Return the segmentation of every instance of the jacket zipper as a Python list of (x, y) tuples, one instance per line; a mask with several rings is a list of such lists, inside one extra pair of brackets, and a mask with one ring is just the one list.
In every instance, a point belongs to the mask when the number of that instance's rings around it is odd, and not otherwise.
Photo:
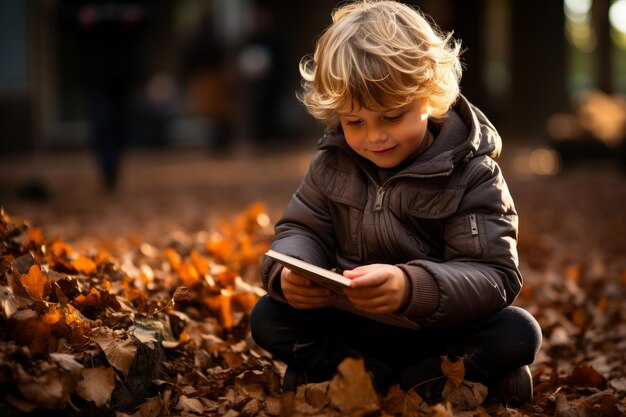
[(474, 213), (470, 213), (469, 216), (471, 235), (476, 236), (479, 234), (478, 229), (476, 214)]
[[(388, 182), (388, 181), (381, 185), (364, 169), (364, 171), (369, 180), (374, 186), (376, 191), (376, 195), (374, 205), (374, 212), (376, 215), (378, 222), (378, 228), (386, 250), (391, 254), (397, 253), (389, 236), (388, 226), (385, 220), (383, 210), (383, 206), (386, 190), (385, 186)], [(394, 177), (394, 179), (401, 177), (426, 178), (430, 178), (450, 175), (453, 170), (451, 170), (434, 174), (405, 174)]]
[(469, 215), (470, 233), (471, 231), (472, 240), (474, 245), (474, 249), (477, 254), (482, 252), (481, 247), (479, 232), (478, 226), (477, 217), (476, 213), (470, 213)]
[(376, 184), (376, 197), (375, 201), (374, 210), (375, 212), (379, 212), (382, 211), (383, 201), (385, 193), (386, 190), (383, 187)]

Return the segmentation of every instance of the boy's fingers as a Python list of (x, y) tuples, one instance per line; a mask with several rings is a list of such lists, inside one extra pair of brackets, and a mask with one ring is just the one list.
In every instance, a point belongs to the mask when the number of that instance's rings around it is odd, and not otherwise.
[(312, 284), (310, 280), (306, 278), (296, 274), (290, 271), (287, 275), (286, 278), (289, 282), (295, 285), (302, 286), (311, 286)]
[(373, 287), (383, 284), (387, 279), (384, 275), (375, 273), (369, 273), (357, 278), (355, 278), (352, 280), (350, 288), (354, 288)]
[(323, 287), (316, 286), (308, 287), (304, 287), (296, 285), (291, 285), (289, 286), (283, 287), (283, 292), (287, 292), (299, 295), (305, 297), (329, 297), (333, 292)]

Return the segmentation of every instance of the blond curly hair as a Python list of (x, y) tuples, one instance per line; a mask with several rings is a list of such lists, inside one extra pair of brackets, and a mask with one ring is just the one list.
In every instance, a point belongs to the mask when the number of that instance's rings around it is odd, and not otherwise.
[(318, 40), (313, 56), (305, 56), (300, 63), (300, 72), (303, 78), (303, 89), (298, 96), (313, 117), (332, 127), (339, 126), (337, 110), (358, 106), (373, 110), (400, 107), (418, 99), (427, 99), (430, 118), (441, 119), (460, 95), (459, 84), (461, 76), (460, 43), (452, 38), (452, 34), (443, 34), (417, 10), (404, 4), (393, 1), (361, 0), (341, 6), (333, 11), (331, 24)]

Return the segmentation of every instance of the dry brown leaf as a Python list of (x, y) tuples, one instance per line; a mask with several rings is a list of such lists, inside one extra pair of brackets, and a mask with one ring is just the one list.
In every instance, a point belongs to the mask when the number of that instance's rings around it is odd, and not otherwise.
[(568, 401), (564, 394), (558, 393), (556, 397), (556, 417), (587, 417), (587, 412), (583, 409), (573, 405)]
[(17, 303), (13, 294), (13, 290), (8, 286), (0, 286), (0, 312), (5, 319), (8, 319), (16, 313), (18, 308)]
[(329, 405), (328, 389), (331, 381), (324, 381), (326, 382), (305, 384), (298, 387), (296, 394), (296, 400), (307, 403), (316, 409), (323, 409)]
[(424, 414), (427, 407), (426, 403), (422, 399), (414, 390), (409, 391), (408, 393), (401, 389), (399, 385), (394, 385), (389, 389), (388, 393), (382, 402), (382, 409), (387, 413), (393, 416), (412, 417), (418, 417)]
[(133, 339), (129, 337), (124, 340), (111, 331), (100, 329), (91, 336), (91, 339), (97, 343), (103, 351), (107, 359), (112, 366), (127, 376), (135, 356), (137, 348)]
[(452, 408), (455, 412), (462, 411), (473, 410), (481, 404), (482, 404), (487, 394), (487, 387), (479, 383), (463, 380), (461, 384), (457, 385), (453, 382), (449, 380), (446, 384), (442, 393), (442, 398), (447, 402), (451, 404)]
[(48, 278), (38, 265), (35, 264), (30, 267), (28, 274), (21, 275), (20, 281), (26, 292), (32, 299), (40, 301), (47, 297), (50, 287), (50, 283)]
[(433, 406), (429, 407), (427, 414), (427, 417), (455, 417), (453, 412), (449, 404), (445, 404), (438, 403), (440, 404), (436, 404)]
[(269, 397), (265, 400), (264, 405), (265, 409), (265, 413), (271, 416), (279, 416), (281, 412), (280, 403), (280, 399), (277, 397)]
[(77, 361), (74, 355), (65, 353), (51, 353), (50, 358), (55, 362), (62, 368), (70, 372), (73, 376), (79, 377), (84, 367)]
[(252, 398), (251, 400), (247, 402), (241, 410), (241, 415), (242, 417), (251, 416), (257, 416), (263, 409), (262, 403), (257, 399), (256, 398)]
[(448, 381), (457, 386), (459, 386), (462, 382), (464, 380), (465, 372), (464, 362), (462, 358), (457, 358), (457, 360), (453, 362), (447, 357), (441, 355), (441, 368), (444, 375)]
[(571, 374), (566, 379), (567, 383), (574, 386), (585, 387), (592, 387), (601, 389), (605, 389), (607, 384), (606, 379), (587, 363), (581, 363), (575, 367)]
[(379, 410), (379, 399), (374, 389), (370, 375), (365, 370), (363, 359), (346, 358), (338, 367), (338, 371), (331, 381), (329, 388), (329, 397), (333, 406), (346, 415), (357, 416), (361, 416)]
[(203, 411), (204, 411), (204, 407), (202, 403), (199, 399), (195, 398), (190, 398), (184, 395), (181, 395), (177, 404), (174, 409), (184, 412), (190, 412), (196, 414), (202, 415)]
[(176, 302), (185, 300), (189, 300), (193, 298), (192, 297), (188, 288), (181, 286), (180, 286), (176, 288), (172, 297), (172, 300)]
[(38, 375), (30, 375), (19, 365), (16, 370), (18, 375), (17, 387), (24, 398), (39, 407), (52, 410), (63, 406), (68, 400), (74, 385), (71, 375), (62, 371), (57, 367), (50, 364), (44, 363)]
[(102, 407), (108, 402), (115, 387), (115, 373), (112, 367), (98, 367), (96, 368), (87, 368), (82, 370), (82, 377), (77, 386), (76, 393), (82, 398), (88, 401), (93, 401), (97, 407)]

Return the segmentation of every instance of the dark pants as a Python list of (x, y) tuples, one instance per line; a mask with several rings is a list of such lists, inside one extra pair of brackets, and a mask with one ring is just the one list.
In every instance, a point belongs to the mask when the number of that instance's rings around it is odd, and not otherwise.
[(400, 383), (404, 390), (414, 389), (425, 398), (434, 398), (441, 394), (445, 382), (440, 365), (440, 356), (465, 359), (466, 379), (489, 385), (507, 373), (533, 362), (541, 343), (541, 330), (535, 319), (526, 311), (517, 307), (509, 307), (482, 319), (455, 327), (408, 329), (383, 324), (333, 308), (306, 310), (298, 310), (265, 296), (259, 300), (250, 316), (252, 336), (256, 343), (292, 368), (305, 374), (308, 382), (318, 382), (332, 378), (339, 363), (348, 356), (364, 358), (366, 368), (374, 377), (376, 388), (383, 390), (391, 384)]

